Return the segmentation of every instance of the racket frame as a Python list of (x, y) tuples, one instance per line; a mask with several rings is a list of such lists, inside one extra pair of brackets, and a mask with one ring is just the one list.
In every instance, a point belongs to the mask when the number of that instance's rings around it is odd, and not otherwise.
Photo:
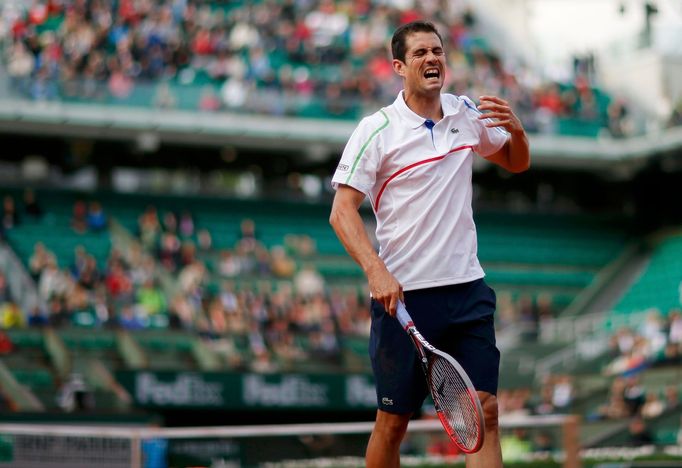
[[(450, 439), (465, 453), (475, 453), (480, 450), (484, 441), (485, 426), (482, 408), (478, 395), (472, 383), (464, 369), (453, 357), (430, 344), (426, 339), (418, 330), (403, 303), (399, 300), (397, 310), (396, 317), (411, 339), (417, 351), (422, 369), (425, 375), (438, 417)], [(467, 447), (462, 444), (457, 436), (456, 432), (447, 420), (435, 396), (431, 376), (430, 362), (427, 353), (431, 353), (447, 360), (456, 370), (466, 385), (469, 398), (476, 409), (476, 414), (480, 431), (477, 442), (474, 447)]]

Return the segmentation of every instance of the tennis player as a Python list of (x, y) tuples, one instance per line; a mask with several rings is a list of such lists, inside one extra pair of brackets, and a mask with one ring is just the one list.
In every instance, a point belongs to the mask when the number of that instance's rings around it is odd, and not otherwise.
[[(466, 97), (441, 93), (446, 71), (445, 53), (441, 37), (432, 23), (420, 21), (403, 25), (396, 30), (392, 39), (393, 69), (403, 80), (404, 88), (393, 103), (361, 121), (348, 142), (332, 180), (336, 192), (329, 220), (341, 242), (366, 274), (372, 298), (371, 310), (372, 320), (369, 350), (376, 382), (378, 409), (375, 425), (366, 451), (366, 466), (371, 467), (399, 467), (399, 447), (412, 414), (421, 407), (428, 391), (414, 348), (408, 336), (394, 317), (398, 300), (404, 301), (418, 329), (433, 345), (454, 356), (466, 370), (478, 392), (485, 415), (486, 428), (484, 445), (478, 453), (467, 456), (467, 467), (502, 467), (498, 430), (497, 392), (499, 360), (494, 331), (495, 294), (483, 281), (484, 273), (477, 258), (477, 239), (472, 213), (472, 161), (477, 154), (513, 173), (525, 171), (530, 165), (529, 144), (522, 125), (505, 100), (491, 96), (480, 96), (478, 106)], [(369, 198), (377, 220), (376, 234), (380, 249), (378, 255), (374, 250), (358, 211), (365, 197)]]

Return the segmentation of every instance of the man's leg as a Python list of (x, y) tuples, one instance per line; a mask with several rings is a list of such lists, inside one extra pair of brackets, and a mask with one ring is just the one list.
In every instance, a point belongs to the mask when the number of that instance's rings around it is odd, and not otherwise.
[(502, 468), (502, 461), (499, 432), (498, 427), (498, 407), (496, 397), (490, 393), (478, 391), (485, 417), (485, 436), (484, 443), (480, 451), (466, 456), (466, 468)]
[(398, 468), (400, 465), (400, 445), (405, 434), (411, 414), (392, 414), (378, 409), (374, 428), (369, 441), (366, 453), (366, 468)]

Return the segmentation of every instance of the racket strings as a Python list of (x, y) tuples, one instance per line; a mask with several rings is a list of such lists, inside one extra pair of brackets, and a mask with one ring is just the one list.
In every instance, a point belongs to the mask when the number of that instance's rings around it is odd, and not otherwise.
[(477, 445), (481, 430), (478, 409), (474, 403), (469, 388), (455, 367), (447, 360), (439, 356), (435, 356), (431, 363), (430, 376), (431, 391), (434, 401), (442, 416), (450, 427), (458, 442), (466, 449), (471, 449)]

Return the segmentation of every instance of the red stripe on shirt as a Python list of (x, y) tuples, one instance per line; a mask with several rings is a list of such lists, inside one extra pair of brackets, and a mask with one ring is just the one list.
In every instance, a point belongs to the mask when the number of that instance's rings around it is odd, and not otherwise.
[(375, 212), (378, 212), (380, 200), (384, 191), (389, 183), (390, 182), (397, 177), (407, 171), (421, 165), (441, 160), (453, 153), (459, 151), (466, 149), (473, 149), (473, 145), (465, 145), (452, 149), (446, 153), (442, 155), (430, 158), (413, 163), (405, 167), (400, 169), (394, 173), (385, 181), (380, 190), (377, 196), (374, 204), (374, 208)]

